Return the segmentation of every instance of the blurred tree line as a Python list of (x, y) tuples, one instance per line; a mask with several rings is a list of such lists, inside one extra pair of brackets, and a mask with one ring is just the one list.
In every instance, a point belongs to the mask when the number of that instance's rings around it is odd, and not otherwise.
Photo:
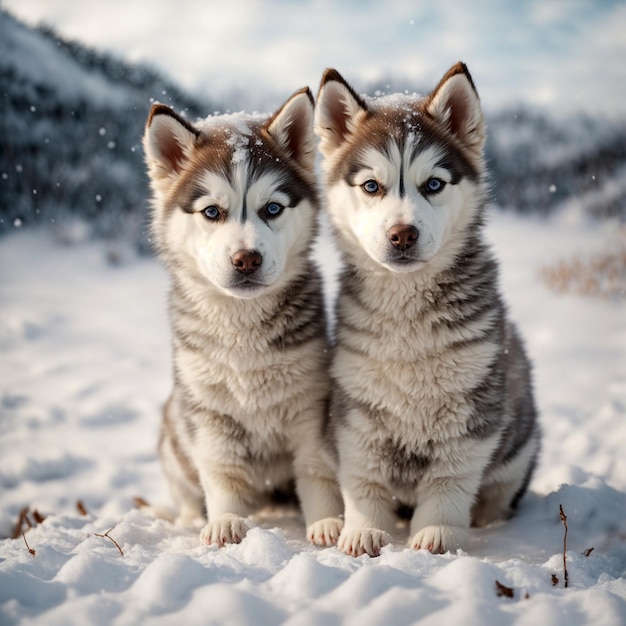
[[(158, 100), (172, 106), (192, 121), (221, 107), (192, 97), (148, 67), (128, 64), (74, 42), (64, 40), (48, 28), (31, 29), (0, 9), (0, 234), (19, 226), (70, 222), (79, 218), (97, 238), (127, 238), (143, 250), (150, 248), (146, 231), (149, 197), (141, 140), (151, 101)], [(501, 111), (488, 117), (489, 135), (487, 146), (494, 200), (499, 207), (520, 212), (546, 215), (573, 202), (583, 212), (597, 218), (616, 216), (623, 221), (626, 217), (626, 121), (614, 121), (578, 116), (557, 119), (531, 109)], [(375, 85), (366, 90), (374, 94)]]

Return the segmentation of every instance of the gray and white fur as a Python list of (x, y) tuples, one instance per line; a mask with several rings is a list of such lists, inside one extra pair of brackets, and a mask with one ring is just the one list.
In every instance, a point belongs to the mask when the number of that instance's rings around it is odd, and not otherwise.
[(319, 205), (314, 174), (313, 99), (308, 88), (295, 93), (272, 117), (238, 114), (213, 117), (193, 125), (164, 105), (154, 104), (145, 128), (144, 145), (153, 194), (151, 230), (159, 256), (171, 274), (169, 309), (173, 339), (173, 390), (164, 410), (159, 449), (160, 459), (182, 524), (202, 524), (201, 542), (220, 545), (241, 541), (251, 524), (248, 518), (270, 493), (294, 483), (303, 510), (309, 540), (318, 545), (334, 545), (341, 529), (342, 499), (323, 446), (322, 436), (329, 395), (328, 354), (320, 276), (309, 258)]
[(337, 546), (346, 553), (377, 555), (394, 530), (399, 502), (412, 508), (409, 546), (437, 553), (467, 547), (470, 525), (483, 525), (509, 516), (527, 487), (538, 456), (540, 437), (531, 382), (530, 364), (498, 290), (498, 265), (483, 238), (483, 215), (488, 194), (483, 149), (486, 130), (475, 86), (465, 65), (460, 62), (450, 69), (433, 92), (425, 97), (397, 95), (373, 99), (359, 96), (335, 70), (325, 71), (316, 105), (316, 129), (324, 159), (327, 210), (345, 263), (337, 304), (336, 349), (332, 365), (334, 392), (327, 435), (335, 449), (338, 474), (345, 505), (345, 523)]

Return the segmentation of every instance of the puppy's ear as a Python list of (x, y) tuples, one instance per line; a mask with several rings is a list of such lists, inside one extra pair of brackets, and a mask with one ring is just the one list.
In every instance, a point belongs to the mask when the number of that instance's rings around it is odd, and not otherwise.
[(174, 177), (179, 174), (184, 164), (188, 159), (200, 132), (166, 105), (156, 104), (152, 106), (147, 122), (143, 139), (144, 150), (150, 178), (155, 182)]
[(313, 97), (308, 87), (294, 93), (270, 119), (266, 125), (266, 131), (283, 150), (300, 165), (306, 169), (313, 170), (315, 158), (315, 141), (313, 132), (314, 104)]
[(359, 123), (367, 114), (367, 106), (363, 99), (359, 96), (337, 71), (333, 69), (327, 69), (324, 73), (318, 94), (316, 109), (315, 132), (320, 139), (320, 150), (325, 156), (329, 156), (335, 150), (353, 133)]
[(448, 71), (434, 90), (426, 99), (425, 110), (433, 119), (447, 130), (477, 157), (481, 157), (486, 134), (486, 127), (477, 92), (470, 74), (465, 64), (459, 62)]

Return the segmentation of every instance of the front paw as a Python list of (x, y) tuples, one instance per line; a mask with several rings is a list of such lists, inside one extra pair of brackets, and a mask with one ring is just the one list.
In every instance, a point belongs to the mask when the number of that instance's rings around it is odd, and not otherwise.
[(444, 525), (430, 525), (422, 529), (413, 535), (408, 544), (409, 547), (416, 550), (423, 549), (427, 550), (434, 554), (442, 554), (449, 551), (455, 551), (459, 549), (463, 549), (467, 544), (469, 533), (467, 529), (460, 527)]
[(332, 546), (336, 544), (343, 527), (343, 520), (336, 518), (327, 518), (319, 520), (308, 526), (306, 534), (309, 541), (314, 544), (320, 546)]
[(247, 532), (253, 525), (251, 521), (245, 518), (234, 515), (225, 515), (214, 521), (211, 521), (205, 525), (200, 534), (200, 543), (210, 545), (216, 544), (221, 547), (229, 543), (240, 543), (245, 536)]
[(344, 528), (339, 537), (337, 545), (340, 550), (346, 554), (357, 557), (363, 554), (367, 554), (371, 557), (379, 556), (381, 548), (391, 542), (391, 537), (386, 531), (371, 528), (361, 529), (354, 529), (348, 530)]

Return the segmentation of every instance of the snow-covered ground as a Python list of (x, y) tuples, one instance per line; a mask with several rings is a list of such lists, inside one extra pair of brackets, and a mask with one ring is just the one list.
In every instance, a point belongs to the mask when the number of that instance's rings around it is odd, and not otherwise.
[[(589, 254), (616, 244), (610, 225), (594, 226), (558, 218), (549, 222), (494, 213), (487, 232), (503, 264), (503, 285), (514, 318), (519, 322), (535, 365), (536, 388), (545, 438), (540, 466), (517, 517), (508, 523), (475, 532), (467, 553), (436, 555), (404, 549), (403, 534), (376, 559), (347, 557), (334, 548), (322, 549), (305, 544), (303, 524), (297, 510), (264, 511), (243, 543), (219, 549), (199, 546), (196, 531), (177, 528), (134, 507), (135, 495), (157, 505), (169, 502), (155, 453), (161, 405), (170, 388), (169, 333), (165, 309), (167, 278), (155, 260), (122, 251), (122, 264), (109, 264), (105, 244), (84, 241), (64, 247), (48, 232), (17, 232), (0, 240), (0, 536), (9, 537), (24, 506), (47, 517), (23, 536), (0, 540), (0, 624), (279, 624), (315, 625), (352, 624), (523, 624), (626, 624), (626, 302), (551, 293), (538, 278), (538, 268), (557, 259)], [(559, 504), (567, 516), (567, 566), (570, 588), (564, 588), (563, 553), (564, 526), (559, 517)], [(317, 249), (329, 277), (336, 263), (324, 244)], [(513, 592), (499, 596), (496, 581)]]

